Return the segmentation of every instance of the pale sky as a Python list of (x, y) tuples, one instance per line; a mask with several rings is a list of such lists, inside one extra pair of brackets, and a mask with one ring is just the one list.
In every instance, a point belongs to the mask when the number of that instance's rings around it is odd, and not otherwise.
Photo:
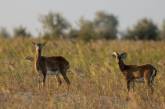
[(0, 27), (7, 27), (10, 31), (15, 27), (21, 25), (25, 26), (30, 31), (35, 34), (39, 31), (41, 30), (41, 25), (39, 21), (38, 20), (40, 15), (48, 13), (49, 11), (62, 13), (71, 23), (74, 23), (78, 21), (81, 16), (83, 16), (88, 19), (92, 19), (93, 18), (96, 11), (102, 10), (113, 14), (117, 16), (120, 23), (119, 28), (119, 29), (123, 30), (131, 26), (137, 22), (137, 20), (138, 20), (145, 17), (150, 18), (155, 22), (159, 24), (165, 19), (165, 0), (0, 0)]

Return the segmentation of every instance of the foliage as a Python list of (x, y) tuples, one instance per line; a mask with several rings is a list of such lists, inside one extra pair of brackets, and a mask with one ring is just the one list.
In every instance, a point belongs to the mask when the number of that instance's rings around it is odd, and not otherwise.
[(165, 40), (165, 19), (162, 24), (162, 26), (160, 32), (160, 38), (163, 40)]
[(27, 37), (31, 37), (31, 35), (29, 32), (28, 33), (26, 28), (22, 26), (19, 26), (15, 28), (14, 29), (13, 31), (14, 37), (25, 37), (23, 38)]
[(118, 21), (116, 17), (115, 16), (108, 13), (102, 12), (104, 11), (100, 11), (98, 12), (97, 12), (93, 21), (87, 20), (83, 18), (80, 19), (79, 24), (80, 29), (78, 37), (87, 41), (87, 40), (96, 39), (113, 39), (117, 38), (117, 31)]
[(0, 37), (5, 38), (9, 38), (10, 36), (10, 35), (6, 28), (2, 27), (0, 29)]
[(125, 34), (124, 39), (128, 39), (139, 40), (155, 40), (159, 39), (159, 31), (157, 27), (151, 20), (145, 18), (140, 20), (139, 20), (137, 24), (132, 28), (134, 29), (128, 29), (128, 31), (126, 35)]
[(80, 31), (74, 28), (71, 28), (68, 34), (69, 36), (68, 37), (72, 38), (70, 39), (74, 38), (78, 38), (79, 32)]
[(94, 20), (95, 28), (95, 30), (98, 36), (108, 39), (113, 39), (117, 38), (117, 34), (118, 30), (117, 32), (118, 22), (117, 17), (111, 14), (103, 12), (104, 11), (100, 11), (98, 12), (97, 12)]
[(68, 21), (59, 13), (56, 13), (50, 12), (46, 15), (44, 15), (40, 16), (40, 21), (42, 24), (44, 32), (44, 36), (48, 36), (59, 37), (63, 37), (65, 33), (65, 32), (69, 27), (70, 25)]
[[(119, 32), (118, 29), (119, 22), (116, 16), (103, 11), (99, 11), (95, 13), (94, 19), (90, 20), (82, 18), (80, 18), (78, 26), (74, 29), (72, 26), (66, 19), (62, 14), (54, 12), (49, 12), (49, 13), (45, 15), (41, 15), (39, 18), (40, 23), (42, 24), (43, 30), (38, 33), (38, 36), (44, 36), (45, 39), (62, 38), (66, 37), (71, 39), (75, 38), (76, 39), (81, 39), (86, 41), (98, 39), (107, 39), (105, 40), (112, 39), (116, 39), (118, 38), (136, 40), (154, 40), (165, 39), (165, 20), (161, 29), (159, 30), (157, 26), (152, 20), (145, 18), (138, 21), (136, 25), (133, 26), (133, 28), (128, 28), (127, 31), (121, 31)], [(27, 30), (25, 27), (21, 26), (14, 28), (13, 32), (15, 37), (30, 37), (31, 35)], [(0, 37), (4, 37), (6, 38), (10, 36), (10, 35), (6, 29), (7, 28), (1, 28), (0, 31)], [(118, 33), (122, 37), (117, 37)]]
[(80, 30), (78, 36), (79, 38), (87, 41), (92, 40), (90, 39), (95, 39), (96, 37), (95, 36), (94, 25), (92, 21), (86, 20), (83, 18), (81, 18), (79, 22)]

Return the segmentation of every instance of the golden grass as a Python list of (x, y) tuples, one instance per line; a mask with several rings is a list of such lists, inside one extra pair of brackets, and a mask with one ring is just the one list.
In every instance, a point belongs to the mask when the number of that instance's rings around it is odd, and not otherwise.
[[(98, 41), (86, 43), (82, 41), (54, 40), (49, 41), (43, 51), (43, 55), (49, 56), (56, 55), (61, 55), (65, 57), (70, 62), (71, 66), (71, 71), (68, 75), (71, 81), (71, 87), (69, 92), (67, 94), (67, 87), (64, 81), (62, 86), (58, 88), (57, 85), (57, 81), (55, 77), (47, 77), (47, 86), (44, 88), (40, 87), (39, 82), (38, 74), (32, 72), (32, 63), (25, 60), (25, 56), (33, 56), (33, 48), (31, 43), (33, 39), (9, 39), (11, 40), (0, 39), (0, 109), (68, 109), (165, 109), (165, 46), (165, 42), (144, 42), (140, 41), (136, 42), (132, 41)], [(136, 84), (135, 92), (129, 94), (132, 100), (126, 101), (127, 93), (126, 87), (126, 83), (123, 76), (118, 67), (115, 61), (111, 55), (113, 51), (125, 51), (129, 54), (125, 63), (132, 64), (142, 64), (151, 63), (158, 69), (158, 73), (155, 80), (155, 93), (151, 96), (147, 96), (147, 90), (143, 84)]]

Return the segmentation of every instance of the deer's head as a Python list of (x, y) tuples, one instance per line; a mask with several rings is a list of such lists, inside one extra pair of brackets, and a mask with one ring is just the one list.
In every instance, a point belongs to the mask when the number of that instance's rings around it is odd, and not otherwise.
[(115, 58), (117, 63), (119, 63), (119, 61), (123, 61), (125, 58), (126, 60), (127, 54), (126, 52), (119, 53), (117, 52), (113, 52), (112, 56)]

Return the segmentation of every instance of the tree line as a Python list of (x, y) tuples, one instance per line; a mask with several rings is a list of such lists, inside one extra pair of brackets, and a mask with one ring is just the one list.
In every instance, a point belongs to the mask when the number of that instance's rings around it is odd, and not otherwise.
[[(75, 28), (62, 14), (54, 12), (50, 12), (46, 15), (42, 15), (39, 17), (39, 21), (42, 25), (42, 27), (43, 31), (38, 35), (45, 37), (43, 38), (59, 38), (78, 39), (82, 39), (87, 41), (91, 40), (104, 39), (108, 40), (111, 39), (117, 39), (119, 38), (125, 40), (164, 40), (165, 38), (165, 19), (162, 23), (162, 27), (158, 27), (151, 19), (143, 18), (138, 21), (137, 22), (133, 27), (129, 28), (125, 31), (121, 33), (118, 29), (119, 23), (117, 16), (114, 15), (103, 11), (99, 11), (95, 13), (95, 16), (93, 20), (89, 20), (82, 17), (79, 20)], [(20, 26), (13, 29), (13, 35), (11, 35), (5, 27), (0, 28), (0, 37), (6, 38), (10, 38), (11, 36), (16, 37), (21, 37), (28, 38), (34, 36), (29, 32), (28, 32), (26, 28), (22, 26)]]

